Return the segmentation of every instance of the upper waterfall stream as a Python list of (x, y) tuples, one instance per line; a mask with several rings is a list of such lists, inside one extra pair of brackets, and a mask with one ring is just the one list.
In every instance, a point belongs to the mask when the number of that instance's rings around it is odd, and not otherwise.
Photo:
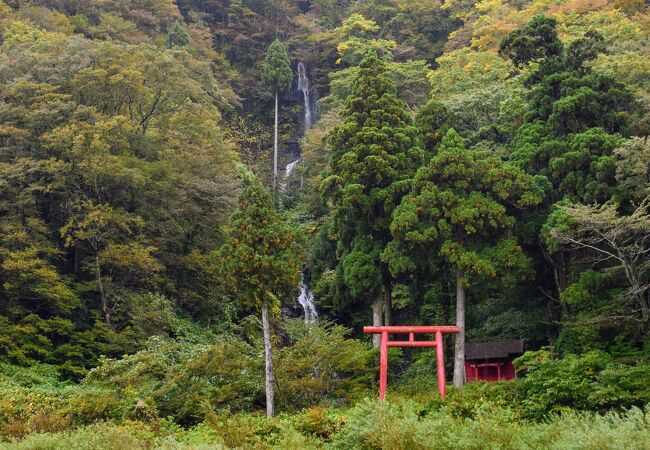
[(297, 65), (298, 73), (298, 84), (297, 86), (300, 91), (302, 91), (304, 100), (304, 130), (306, 131), (310, 128), (313, 123), (313, 111), (311, 99), (310, 87), (306, 69), (305, 65), (301, 62)]

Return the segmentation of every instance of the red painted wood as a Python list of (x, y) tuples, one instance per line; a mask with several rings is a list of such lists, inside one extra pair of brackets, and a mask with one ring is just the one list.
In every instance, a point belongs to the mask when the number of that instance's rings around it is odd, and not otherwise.
[(437, 345), (436, 341), (388, 341), (388, 347), (434, 347)]
[(374, 326), (363, 326), (363, 332), (367, 334), (378, 334), (386, 331), (390, 334), (397, 334), (420, 333), (432, 334), (438, 331), (445, 333), (457, 333), (461, 330), (456, 326), (382, 326), (378, 327)]
[(436, 353), (437, 375), (439, 388), (439, 392), (442, 397), (446, 397), (446, 381), (443, 356), (443, 350), (442, 332), (438, 330), (435, 334), (436, 338)]
[[(442, 397), (446, 397), (446, 381), (444, 367), (442, 333), (455, 333), (459, 332), (459, 327), (453, 326), (382, 326), (378, 327), (372, 326), (367, 326), (363, 328), (364, 333), (371, 334), (381, 334), (380, 351), (379, 399), (384, 400), (387, 386), (388, 347), (416, 347), (420, 348), (431, 347), (436, 347), (436, 360), (439, 392)], [(435, 341), (414, 341), (414, 333), (435, 334)], [(388, 334), (409, 334), (409, 341), (388, 341)]]
[(516, 372), (512, 363), (512, 358), (494, 358), (480, 361), (472, 360), (465, 363), (467, 381), (489, 381), (487, 382), (510, 380), (516, 378)]
[(384, 330), (381, 334), (380, 359), (380, 368), (379, 391), (379, 398), (384, 401), (387, 385), (387, 379), (388, 357), (388, 332)]

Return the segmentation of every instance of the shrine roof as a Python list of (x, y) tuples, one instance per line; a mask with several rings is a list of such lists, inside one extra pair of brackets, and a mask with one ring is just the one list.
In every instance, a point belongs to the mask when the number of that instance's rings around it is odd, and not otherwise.
[(510, 340), (508, 341), (500, 341), (471, 343), (466, 343), (465, 354), (465, 359), (468, 360), (486, 359), (493, 358), (507, 358), (511, 356), (517, 356), (523, 354), (524, 350), (524, 340)]

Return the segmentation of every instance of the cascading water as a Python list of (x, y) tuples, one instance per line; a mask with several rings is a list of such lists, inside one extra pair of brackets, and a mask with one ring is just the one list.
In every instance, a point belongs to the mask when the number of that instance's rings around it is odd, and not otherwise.
[(297, 159), (287, 164), (285, 168), (285, 174), (284, 178), (281, 182), (280, 180), (279, 189), (281, 193), (285, 192), (287, 185), (288, 180), (295, 166), (300, 162), (300, 158)]
[[(300, 61), (297, 66), (298, 76), (297, 88), (303, 93), (304, 103), (304, 132), (310, 129), (315, 119), (315, 112), (312, 104), (312, 100), (307, 72), (305, 65)], [(313, 294), (305, 282), (301, 282), (301, 290), (297, 300), (304, 310), (304, 317), (305, 323), (316, 323), (318, 319), (318, 315)], [(287, 164), (285, 171), (285, 177), (281, 187), (282, 192), (286, 189), (287, 181), (296, 165), (300, 162), (300, 158)]]
[(305, 65), (301, 62), (299, 62), (297, 67), (298, 71), (298, 89), (303, 92), (304, 102), (304, 131), (308, 130), (311, 126), (313, 122), (313, 110), (312, 106), (310, 88)]
[(288, 164), (287, 165), (285, 169), (285, 178), (288, 178), (291, 174), (295, 166), (300, 160), (300, 158), (299, 158), (294, 161)]
[(305, 323), (315, 323), (318, 319), (318, 315), (314, 301), (314, 298), (312, 293), (304, 281), (301, 285), (301, 291), (299, 296), (298, 301), (304, 310), (304, 317)]

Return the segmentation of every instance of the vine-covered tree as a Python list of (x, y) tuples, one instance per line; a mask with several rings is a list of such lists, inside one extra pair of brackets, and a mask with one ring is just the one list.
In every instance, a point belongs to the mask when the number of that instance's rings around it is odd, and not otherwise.
[(290, 88), (293, 75), (289, 59), (286, 48), (280, 40), (276, 39), (270, 45), (263, 65), (264, 71), (262, 75), (262, 80), (265, 85), (272, 90), (275, 100), (274, 131), (273, 173), (273, 191), (275, 196), (278, 185), (278, 141), (279, 137), (278, 132), (279, 94), (285, 92)]
[(332, 208), (340, 257), (338, 271), (339, 277), (354, 299), (372, 303), (373, 325), (382, 325), (382, 309), (384, 313), (383, 323), (389, 324), (391, 320), (392, 279), (386, 264), (381, 261), (381, 254), (391, 238), (389, 229), (391, 212), (408, 190), (411, 178), (423, 160), (423, 152), (417, 145), (417, 131), (402, 101), (397, 98), (395, 85), (386, 74), (385, 64), (372, 50), (362, 62), (350, 96), (341, 117), (343, 122), (332, 131), (329, 137), (332, 153), (329, 175), (322, 183), (321, 187)]
[[(618, 205), (612, 202), (599, 205), (565, 204), (559, 206), (550, 216), (545, 229), (545, 237), (550, 247), (564, 246), (577, 252), (592, 268), (601, 269), (600, 273), (584, 271), (574, 289), (567, 290), (567, 297), (575, 296), (573, 307), (578, 311), (586, 309), (589, 317), (592, 330), (596, 331), (604, 325), (622, 324), (634, 330), (631, 337), (639, 343), (646, 341), (650, 330), (650, 265), (647, 258), (650, 253), (650, 216), (647, 211), (650, 200), (647, 196), (630, 215), (622, 215), (617, 211)], [(595, 277), (599, 276), (621, 281), (625, 289), (614, 294), (612, 299), (601, 306), (594, 302), (586, 308), (584, 304), (588, 302), (588, 296), (584, 295), (587, 289), (580, 289), (583, 278), (591, 273)]]
[(454, 383), (458, 388), (464, 384), (465, 312), (466, 289), (476, 277), (495, 277), (500, 270), (521, 268), (527, 264), (527, 258), (510, 231), (516, 222), (511, 209), (531, 207), (541, 202), (543, 194), (540, 181), (511, 165), (505, 164), (497, 157), (475, 150), (468, 150), (455, 130), (450, 129), (443, 139), (437, 152), (427, 165), (420, 168), (413, 181), (413, 190), (394, 211), (391, 229), (394, 239), (385, 254), (393, 272), (414, 269), (414, 258), (440, 258), (454, 269), (456, 276), (456, 324), (461, 330), (455, 340)]
[(295, 290), (298, 285), (298, 277), (302, 260), (302, 248), (297, 234), (293, 229), (276, 210), (271, 195), (255, 176), (246, 172), (243, 177), (243, 186), (238, 205), (229, 222), (229, 241), (222, 247), (221, 254), (224, 260), (223, 277), (237, 298), (247, 305), (260, 309), (262, 318), (265, 358), (265, 382), (267, 415), (271, 417), (274, 413), (274, 400), (272, 350), (270, 316), (278, 306), (279, 299)]

